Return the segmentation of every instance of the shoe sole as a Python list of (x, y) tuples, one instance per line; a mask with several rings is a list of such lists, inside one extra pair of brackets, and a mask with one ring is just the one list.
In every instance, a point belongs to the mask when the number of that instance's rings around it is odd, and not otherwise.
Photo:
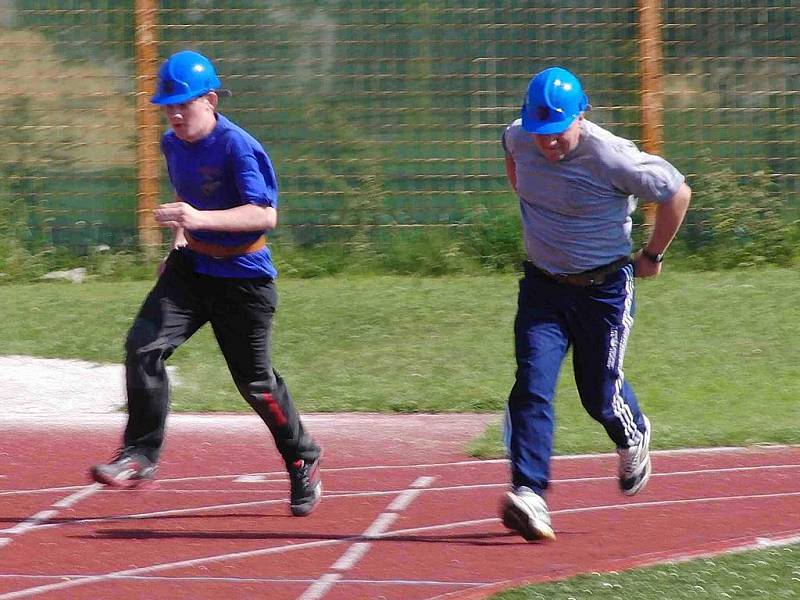
[(321, 482), (316, 486), (313, 498), (311, 501), (302, 504), (290, 505), (290, 508), (293, 516), (302, 517), (307, 516), (313, 512), (319, 503), (322, 496), (322, 486)]
[(521, 507), (520, 502), (513, 493), (507, 492), (502, 514), (502, 523), (508, 529), (517, 532), (527, 541), (532, 541), (547, 540), (552, 541), (556, 539), (555, 534), (551, 526), (540, 520), (532, 519), (528, 513)]
[(648, 454), (642, 477), (640, 479), (636, 485), (628, 489), (621, 488), (622, 493), (627, 496), (632, 496), (640, 492), (648, 482), (652, 471), (651, 458), (649, 452), (649, 448), (651, 432), (651, 427), (649, 419), (645, 416), (645, 420), (647, 427), (645, 434), (645, 443), (648, 450)]

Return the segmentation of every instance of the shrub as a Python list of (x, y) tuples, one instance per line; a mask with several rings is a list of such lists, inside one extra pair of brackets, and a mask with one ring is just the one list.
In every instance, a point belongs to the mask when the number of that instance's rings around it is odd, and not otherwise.
[(515, 201), (512, 205), (503, 205), (497, 208), (491, 209), (484, 205), (477, 205), (468, 212), (468, 220), (472, 225), (465, 228), (464, 251), (486, 269), (503, 271), (516, 268), (525, 258), (525, 253), (522, 238), (521, 223), (518, 205)]
[(690, 184), (693, 190), (692, 202), (675, 248), (684, 254), (692, 266), (705, 269), (726, 269), (767, 264), (786, 266), (793, 264), (797, 260), (798, 222), (790, 219), (789, 207), (785, 205), (767, 173), (760, 171), (747, 175), (738, 175), (729, 169), (716, 166), (706, 159)]

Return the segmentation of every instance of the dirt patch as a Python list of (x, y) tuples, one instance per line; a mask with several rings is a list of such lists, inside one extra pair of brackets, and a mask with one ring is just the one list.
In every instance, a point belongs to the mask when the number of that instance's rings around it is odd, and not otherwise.
[(23, 356), (0, 356), (0, 415), (27, 414), (34, 415), (107, 413), (120, 411), (125, 406), (124, 369), (122, 365), (97, 364), (78, 360), (46, 359)]

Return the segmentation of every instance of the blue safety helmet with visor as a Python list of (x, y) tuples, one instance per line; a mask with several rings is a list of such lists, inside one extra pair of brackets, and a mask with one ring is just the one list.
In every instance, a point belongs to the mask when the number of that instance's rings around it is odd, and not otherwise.
[(522, 127), (527, 132), (542, 135), (556, 135), (566, 130), (580, 114), (590, 108), (587, 98), (577, 77), (568, 70), (561, 67), (552, 67), (542, 71), (531, 79), (521, 111)]
[(221, 82), (211, 61), (201, 54), (193, 51), (185, 50), (171, 55), (161, 66), (158, 74), (157, 89), (150, 101), (154, 104), (163, 105), (184, 103), (214, 91), (223, 96), (231, 95), (229, 91), (221, 88)]

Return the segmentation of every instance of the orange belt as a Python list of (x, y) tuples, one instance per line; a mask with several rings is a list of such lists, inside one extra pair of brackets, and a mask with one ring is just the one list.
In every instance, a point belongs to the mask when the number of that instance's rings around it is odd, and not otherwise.
[(262, 235), (252, 242), (243, 245), (231, 246), (227, 246), (199, 241), (191, 236), (187, 231), (184, 234), (187, 241), (187, 246), (192, 250), (198, 253), (218, 259), (235, 257), (256, 252), (266, 246), (266, 236)]

